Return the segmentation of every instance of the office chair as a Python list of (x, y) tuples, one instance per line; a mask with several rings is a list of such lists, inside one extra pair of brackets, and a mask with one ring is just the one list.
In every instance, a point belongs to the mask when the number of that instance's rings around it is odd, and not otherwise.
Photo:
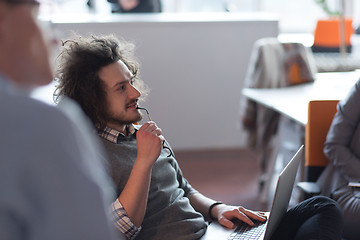
[(308, 107), (308, 121), (305, 128), (305, 182), (300, 182), (296, 185), (304, 192), (304, 199), (308, 198), (315, 195), (319, 195), (321, 191), (320, 187), (316, 183), (316, 181), (328, 163), (329, 161), (323, 152), (324, 145), (327, 134), (337, 109), (338, 100), (314, 100), (309, 102)]
[[(277, 38), (263, 38), (256, 41), (254, 45), (245, 79), (244, 86), (251, 88), (278, 88), (287, 87), (292, 85), (306, 83), (314, 81), (317, 72), (315, 62), (309, 47), (305, 47), (302, 43), (292, 42), (282, 42)], [(273, 165), (275, 161), (273, 158), (277, 156), (278, 147), (276, 141), (277, 130), (280, 114), (251, 100), (242, 98), (241, 101), (240, 114), (241, 124), (243, 128), (248, 134), (248, 146), (253, 149), (261, 152), (261, 166), (262, 176), (259, 182), (260, 190), (267, 197), (269, 180), (273, 174)]]

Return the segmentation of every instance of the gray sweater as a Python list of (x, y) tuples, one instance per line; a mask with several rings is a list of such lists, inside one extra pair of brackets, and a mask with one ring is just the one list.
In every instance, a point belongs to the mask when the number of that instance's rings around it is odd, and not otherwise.
[[(160, 156), (153, 166), (150, 186), (147, 207), (141, 231), (136, 239), (144, 239), (148, 240), (152, 239), (161, 240), (159, 239), (170, 240), (181, 239), (185, 240), (198, 239), (205, 233), (207, 225), (202, 215), (194, 210), (189, 201), (188, 197), (196, 192), (183, 176), (175, 157), (168, 157), (168, 152), (163, 149)], [(119, 195), (125, 186), (137, 156), (136, 139), (136, 134), (127, 137), (121, 136), (118, 145), (102, 138), (110, 162), (111, 174)]]

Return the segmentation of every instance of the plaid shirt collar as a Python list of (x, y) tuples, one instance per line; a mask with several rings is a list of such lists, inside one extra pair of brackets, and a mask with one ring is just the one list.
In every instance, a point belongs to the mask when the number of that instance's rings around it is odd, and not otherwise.
[[(119, 136), (125, 136), (124, 134), (116, 130), (109, 127), (105, 127), (104, 130), (98, 133), (100, 137), (101, 137), (113, 143), (117, 144), (118, 142)], [(129, 124), (127, 127), (128, 136), (129, 135), (131, 135), (135, 133), (135, 128), (133, 124)]]

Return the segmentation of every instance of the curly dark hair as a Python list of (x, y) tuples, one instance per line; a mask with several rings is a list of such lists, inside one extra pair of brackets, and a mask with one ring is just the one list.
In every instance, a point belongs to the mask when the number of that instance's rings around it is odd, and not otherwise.
[(112, 35), (83, 37), (75, 35), (73, 39), (63, 42), (63, 47), (57, 59), (58, 67), (56, 74), (57, 85), (54, 94), (54, 100), (56, 103), (60, 100), (61, 96), (66, 96), (76, 101), (93, 123), (96, 128), (100, 131), (105, 127), (109, 116), (106, 98), (105, 86), (103, 81), (99, 77), (99, 71), (103, 67), (121, 60), (128, 68), (134, 76), (134, 85), (142, 92), (142, 96), (146, 96), (147, 90), (143, 82), (139, 77), (139, 65), (134, 56), (134, 44), (117, 38)]

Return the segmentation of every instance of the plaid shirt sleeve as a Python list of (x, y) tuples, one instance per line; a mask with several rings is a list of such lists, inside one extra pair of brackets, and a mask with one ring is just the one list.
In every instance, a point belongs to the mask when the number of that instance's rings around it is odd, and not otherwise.
[(126, 212), (123, 206), (120, 201), (117, 198), (111, 205), (111, 216), (112, 216), (115, 227), (124, 234), (127, 238), (131, 240), (135, 238), (140, 231), (141, 227), (137, 228), (131, 221)]

